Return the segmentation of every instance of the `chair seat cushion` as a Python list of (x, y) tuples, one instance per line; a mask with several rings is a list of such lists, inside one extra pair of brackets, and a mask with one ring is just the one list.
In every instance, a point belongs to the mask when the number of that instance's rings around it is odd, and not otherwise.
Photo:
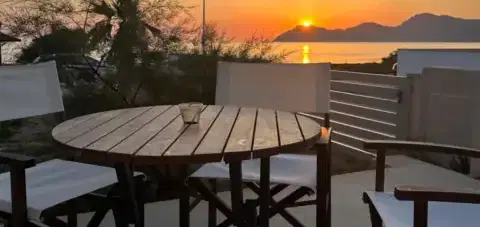
[[(316, 156), (312, 155), (281, 154), (270, 158), (270, 180), (272, 183), (293, 185), (308, 187), (315, 191), (316, 181)], [(191, 177), (204, 178), (229, 179), (229, 169), (228, 164), (221, 162), (217, 163), (204, 164), (203, 166), (191, 175)], [(244, 181), (258, 182), (260, 179), (260, 159), (255, 159), (242, 162), (242, 177)]]
[[(42, 211), (66, 201), (89, 193), (102, 188), (113, 184), (117, 182), (117, 178), (115, 169), (106, 167), (56, 159), (50, 161), (44, 162), (26, 170), (27, 199), (28, 215), (29, 219), (39, 220)], [(10, 172), (0, 174), (0, 210), (11, 214), (11, 199)]]
[[(429, 202), (428, 207), (428, 226), (437, 227), (471, 227), (480, 225), (480, 204), (451, 203), (445, 202)], [(381, 217), (385, 226), (388, 227), (413, 227), (413, 201), (401, 201), (396, 199), (392, 193), (374, 192), (370, 191), (365, 193), (373, 204)]]

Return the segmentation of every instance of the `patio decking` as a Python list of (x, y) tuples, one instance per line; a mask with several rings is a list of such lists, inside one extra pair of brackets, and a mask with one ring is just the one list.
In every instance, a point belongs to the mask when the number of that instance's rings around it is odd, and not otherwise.
[[(473, 188), (480, 189), (480, 181), (468, 177), (437, 166), (403, 156), (399, 155), (387, 157), (387, 165), (391, 166), (386, 171), (386, 190), (393, 190), (394, 186), (404, 184), (439, 187), (448, 189), (469, 188)], [(368, 210), (366, 206), (362, 201), (362, 192), (373, 188), (375, 176), (374, 170), (372, 170), (333, 176), (332, 181), (332, 226), (337, 227), (343, 227), (370, 226), (370, 222)], [(160, 202), (146, 205), (146, 226), (152, 226), (174, 227), (178, 226), (178, 200)], [(313, 206), (289, 209), (289, 211), (307, 226), (315, 226), (315, 211)], [(191, 227), (207, 227), (207, 203), (202, 202), (191, 212)], [(280, 227), (289, 226), (287, 222), (281, 217), (278, 214), (275, 218), (271, 219), (270, 226)], [(114, 226), (113, 217), (109, 213), (101, 226)], [(90, 214), (85, 214), (79, 216), (79, 222), (80, 226), (85, 226)], [(224, 192), (219, 194), (227, 203), (230, 199), (230, 192)], [(244, 192), (246, 198), (253, 196), (252, 191), (246, 190)], [(219, 221), (223, 220), (223, 216), (219, 212), (218, 219)]]

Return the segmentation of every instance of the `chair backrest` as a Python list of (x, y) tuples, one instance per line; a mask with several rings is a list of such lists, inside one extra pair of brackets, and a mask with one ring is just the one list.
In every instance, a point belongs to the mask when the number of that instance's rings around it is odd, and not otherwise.
[(283, 64), (261, 63), (241, 63), (219, 62), (218, 66), (215, 103), (221, 105), (234, 105), (267, 108), (289, 111), (299, 112), (320, 113), (328, 113), (330, 109), (330, 63), (302, 64)]
[(62, 98), (62, 94), (55, 61), (32, 65), (0, 66), (0, 121), (10, 120), (36, 116), (52, 113), (61, 112), (64, 110)]

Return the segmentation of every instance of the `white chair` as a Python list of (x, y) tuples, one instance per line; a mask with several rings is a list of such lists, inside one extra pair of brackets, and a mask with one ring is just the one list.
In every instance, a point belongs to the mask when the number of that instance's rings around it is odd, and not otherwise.
[[(9, 165), (11, 171), (0, 175), (0, 215), (9, 221), (10, 226), (20, 227), (25, 226), (61, 226), (67, 224), (56, 218), (56, 212), (50, 213), (58, 206), (66, 204), (73, 204), (72, 206), (66, 206), (73, 211), (68, 213), (68, 226), (76, 226), (76, 212), (73, 208), (75, 199), (88, 196), (88, 194), (97, 190), (117, 183), (116, 169), (112, 168), (93, 165), (56, 159), (48, 161), (35, 165), (35, 159), (17, 154), (18, 150), (0, 149), (0, 163)], [(62, 94), (55, 62), (48, 62), (43, 64), (0, 67), (0, 121), (24, 118), (59, 112), (63, 112)], [(97, 212), (90, 221), (89, 226), (98, 226), (108, 210), (113, 208), (115, 201), (110, 192), (108, 198), (102, 200), (97, 206)]]
[[(218, 66), (215, 102), (220, 105), (235, 105), (245, 107), (252, 107), (269, 108), (297, 112), (301, 111), (313, 114), (324, 114), (324, 126), (329, 127), (330, 87), (330, 64), (326, 63), (316, 64), (275, 64), (239, 63), (219, 62)], [(278, 213), (294, 226), (301, 226), (303, 225), (284, 209), (284, 208), (315, 204), (315, 201), (308, 201), (296, 202), (301, 198), (317, 190), (317, 155), (299, 154), (281, 154), (270, 158), (270, 182), (277, 185), (271, 189), (271, 196), (275, 195), (290, 185), (301, 187), (278, 202), (272, 202), (272, 210), (271, 217)], [(190, 176), (196, 178), (229, 179), (229, 166), (223, 162), (204, 165)], [(259, 188), (254, 182), (260, 182), (260, 159), (242, 162), (242, 177), (246, 185), (258, 194)], [(228, 219), (219, 225), (224, 226), (232, 222)], [(210, 219), (211, 227), (215, 223)], [(329, 141), (326, 147), (330, 148)], [(216, 218), (210, 215), (209, 219)], [(316, 120), (322, 120), (319, 116)]]
[[(480, 158), (480, 150), (471, 148), (459, 147), (448, 145), (409, 141), (394, 141), (370, 140), (364, 142), (364, 149), (375, 149), (377, 155), (376, 162), (375, 191), (366, 191), (363, 196), (364, 202), (368, 204), (371, 218), (371, 223), (373, 227), (446, 227), (472, 227), (480, 225), (480, 191), (471, 189), (460, 189), (456, 191), (450, 191), (440, 188), (436, 188), (416, 186), (399, 186), (395, 188), (394, 192), (384, 192), (385, 174), (385, 159), (386, 153), (390, 150), (400, 150), (403, 152), (430, 152), (447, 154), (452, 155), (459, 155), (467, 157)], [(467, 177), (458, 173), (451, 173), (459, 175), (456, 177)], [(474, 179), (467, 179), (474, 182)]]

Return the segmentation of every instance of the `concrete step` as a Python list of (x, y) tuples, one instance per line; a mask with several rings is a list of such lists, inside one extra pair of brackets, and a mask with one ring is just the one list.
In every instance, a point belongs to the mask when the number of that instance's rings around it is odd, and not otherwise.
[(353, 115), (360, 116), (385, 122), (389, 122), (392, 123), (396, 122), (397, 118), (396, 112), (379, 109), (374, 108), (346, 102), (331, 100), (330, 105), (332, 111), (347, 113)]
[(381, 98), (373, 96), (364, 95), (341, 91), (331, 90), (331, 99), (343, 102), (351, 103), (355, 104), (374, 108), (384, 110), (395, 112), (397, 111), (399, 105), (396, 100)]

